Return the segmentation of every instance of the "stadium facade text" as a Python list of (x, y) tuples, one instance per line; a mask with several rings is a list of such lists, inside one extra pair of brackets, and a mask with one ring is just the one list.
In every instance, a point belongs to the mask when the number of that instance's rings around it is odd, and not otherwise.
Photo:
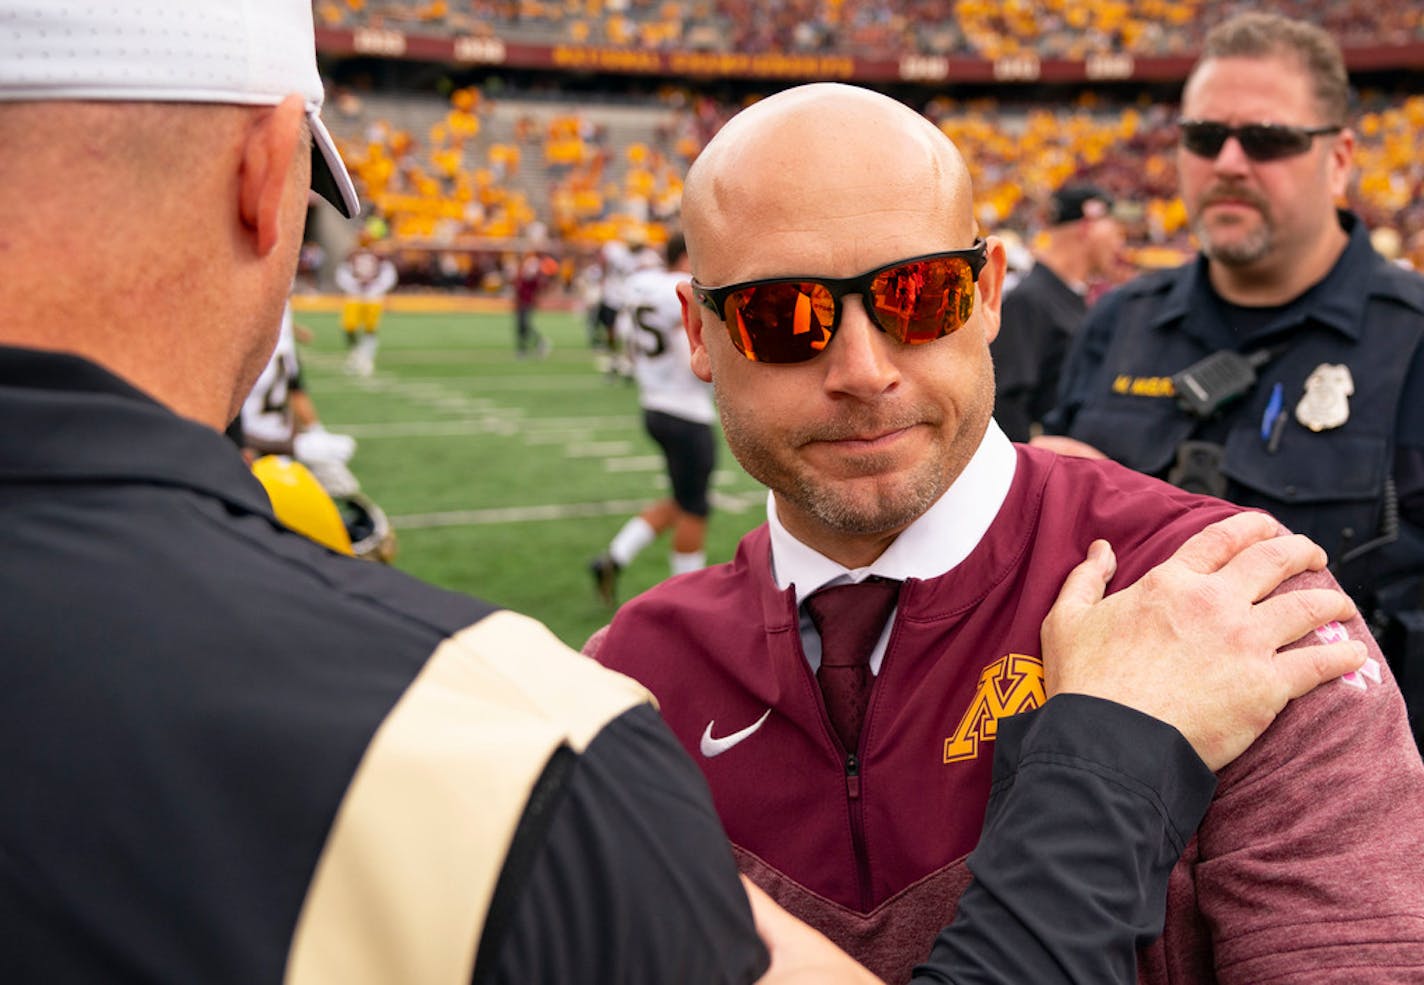
[[(898, 58), (867, 59), (844, 55), (751, 54), (735, 52), (657, 52), (635, 49), (519, 43), (493, 34), (482, 36), (409, 35), (397, 30), (370, 28), (348, 29), (318, 28), (316, 34), (318, 53), (325, 57), (360, 55), (457, 64), (496, 64), (519, 68), (697, 77), (732, 77), (805, 80), (828, 79), (865, 82), (896, 81), (931, 84), (954, 83), (1017, 83), (1131, 80), (1182, 82), (1194, 61), (1187, 55), (1140, 58), (1121, 52), (1089, 55), (1084, 60), (1041, 59), (1031, 52), (990, 60), (968, 56), (908, 55)], [(1352, 71), (1412, 70), (1424, 64), (1424, 42), (1404, 45), (1346, 49), (1346, 63)]]
[(498, 64), (505, 62), (508, 51), (503, 41), (497, 38), (462, 36), (454, 39), (454, 56), (456, 60), (467, 63)]

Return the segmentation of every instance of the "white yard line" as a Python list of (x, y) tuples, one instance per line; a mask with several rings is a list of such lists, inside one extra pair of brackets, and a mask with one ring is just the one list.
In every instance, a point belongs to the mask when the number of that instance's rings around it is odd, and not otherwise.
[(449, 511), (391, 517), (391, 523), (396, 530), (461, 526), (471, 526), (520, 522), (588, 518), (638, 513), (648, 502), (647, 498), (590, 503), (559, 504)]
[[(631, 515), (643, 509), (653, 497), (588, 503), (536, 505), (513, 507), (459, 510), (392, 516), (391, 523), (398, 533), (403, 530), (437, 528), (601, 517), (613, 515)], [(764, 500), (763, 493), (727, 494), (715, 492), (711, 494), (714, 507), (730, 513), (743, 513), (760, 507)]]
[(519, 432), (518, 422), (512, 417), (492, 415), (486, 417), (464, 420), (375, 423), (339, 426), (338, 431), (359, 439), (405, 438), (420, 437), (445, 437), (461, 435), (493, 434), (505, 437)]
[(664, 459), (659, 455), (633, 456), (615, 458), (607, 458), (604, 462), (604, 471), (614, 473), (643, 472), (656, 472), (662, 470), (665, 466)]
[(571, 445), (591, 441), (593, 436), (591, 428), (564, 428), (563, 429), (539, 431), (527, 431), (523, 436), (523, 440), (526, 445), (548, 445), (567, 444)]
[[(600, 428), (625, 429), (638, 423), (638, 413), (592, 417), (527, 418), (523, 409), (507, 407), (467, 391), (534, 389), (592, 389), (609, 385), (599, 376), (489, 377), (400, 379), (378, 372), (370, 378), (336, 376), (323, 381), (323, 387), (362, 390), (394, 395), (433, 410), (462, 412), (471, 416), (451, 420), (391, 421), (349, 424), (338, 430), (362, 440), (477, 435), (518, 436), (531, 445), (563, 445), (569, 458), (601, 458), (608, 473), (654, 472), (648, 497), (587, 503), (534, 505), (445, 511), (390, 517), (396, 530), (408, 530), (603, 517), (637, 513), (652, 499), (666, 492), (668, 484), (661, 455), (630, 456), (632, 441), (594, 441), (591, 436)], [(766, 498), (763, 491), (725, 492), (714, 489), (710, 497), (717, 510), (738, 514), (760, 509)], [(720, 469), (713, 474), (713, 486), (724, 486), (740, 481), (740, 473)], [(331, 369), (339, 369), (344, 358), (333, 354), (321, 354), (310, 360)], [(428, 361), (448, 361), (462, 354), (450, 352)]]
[[(436, 387), (453, 385), (478, 393), (484, 391), (549, 390), (595, 390), (610, 386), (603, 379), (591, 374), (558, 374), (534, 376), (472, 374), (463, 376), (401, 378), (398, 385), (413, 387)], [(375, 376), (364, 378), (338, 374), (322, 378), (319, 385), (322, 390), (358, 390), (387, 389), (380, 366), (381, 357), (378, 353)], [(342, 360), (328, 363), (324, 360), (314, 360), (322, 368), (336, 371), (341, 368)], [(393, 380), (387, 373), (385, 380)]]
[(570, 443), (565, 447), (565, 456), (572, 458), (611, 458), (617, 456), (626, 456), (632, 451), (633, 445), (632, 441), (616, 440), (612, 441), (586, 441)]
[(591, 433), (597, 428), (628, 427), (636, 424), (636, 418), (628, 417), (522, 419), (513, 411), (499, 410), (479, 417), (449, 420), (372, 422), (332, 426), (337, 430), (357, 438), (373, 438), (439, 437), (452, 435), (497, 434), (504, 437), (518, 432), (528, 444), (552, 444), (589, 442)]

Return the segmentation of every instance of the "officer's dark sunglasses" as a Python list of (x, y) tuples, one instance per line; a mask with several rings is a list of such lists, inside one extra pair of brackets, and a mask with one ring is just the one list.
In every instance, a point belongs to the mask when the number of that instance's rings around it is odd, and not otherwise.
[(986, 244), (981, 238), (971, 248), (924, 255), (901, 260), (849, 278), (798, 276), (763, 279), (710, 288), (693, 280), (691, 286), (696, 300), (723, 320), (733, 344), (749, 361), (786, 364), (808, 361), (824, 350), (841, 323), (844, 297), (859, 295), (873, 325), (903, 344), (916, 345), (941, 339), (965, 325), (974, 310), (974, 286), (986, 260)]
[(1307, 152), (1316, 136), (1337, 133), (1344, 128), (1338, 124), (1315, 127), (1302, 127), (1271, 123), (1253, 123), (1234, 126), (1215, 121), (1197, 120), (1180, 120), (1178, 124), (1181, 145), (1194, 155), (1213, 160), (1219, 155), (1227, 139), (1235, 137), (1248, 158), (1257, 162), (1281, 160)]

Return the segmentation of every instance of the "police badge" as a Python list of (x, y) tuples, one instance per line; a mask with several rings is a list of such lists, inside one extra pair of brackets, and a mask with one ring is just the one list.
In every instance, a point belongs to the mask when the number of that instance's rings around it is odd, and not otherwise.
[(1348, 397), (1354, 393), (1353, 379), (1348, 367), (1342, 364), (1320, 364), (1306, 380), (1304, 394), (1296, 408), (1296, 418), (1299, 423), (1313, 432), (1336, 428), (1346, 423), (1349, 417)]

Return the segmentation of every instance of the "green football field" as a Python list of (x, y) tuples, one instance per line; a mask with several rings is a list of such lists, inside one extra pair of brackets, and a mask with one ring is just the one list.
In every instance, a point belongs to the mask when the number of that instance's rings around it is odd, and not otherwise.
[[(315, 340), (301, 347), (306, 383), (327, 429), (352, 435), (359, 444), (351, 465), (366, 492), (390, 515), (399, 540), (395, 566), (440, 586), (471, 594), (536, 617), (576, 648), (613, 613), (597, 599), (587, 565), (630, 516), (668, 491), (661, 456), (642, 428), (635, 387), (600, 375), (587, 342), (581, 315), (541, 311), (535, 323), (554, 343), (547, 359), (518, 361), (513, 355), (512, 314), (418, 314), (389, 311), (383, 317), (375, 375), (365, 380), (343, 373), (345, 343), (336, 314), (298, 311), (297, 322), (312, 329)], [(764, 519), (765, 494), (721, 445), (714, 481), (714, 505), (707, 548), (709, 564), (729, 559), (740, 536)], [(622, 600), (669, 576), (666, 536), (645, 550), (623, 573), (618, 591)]]

